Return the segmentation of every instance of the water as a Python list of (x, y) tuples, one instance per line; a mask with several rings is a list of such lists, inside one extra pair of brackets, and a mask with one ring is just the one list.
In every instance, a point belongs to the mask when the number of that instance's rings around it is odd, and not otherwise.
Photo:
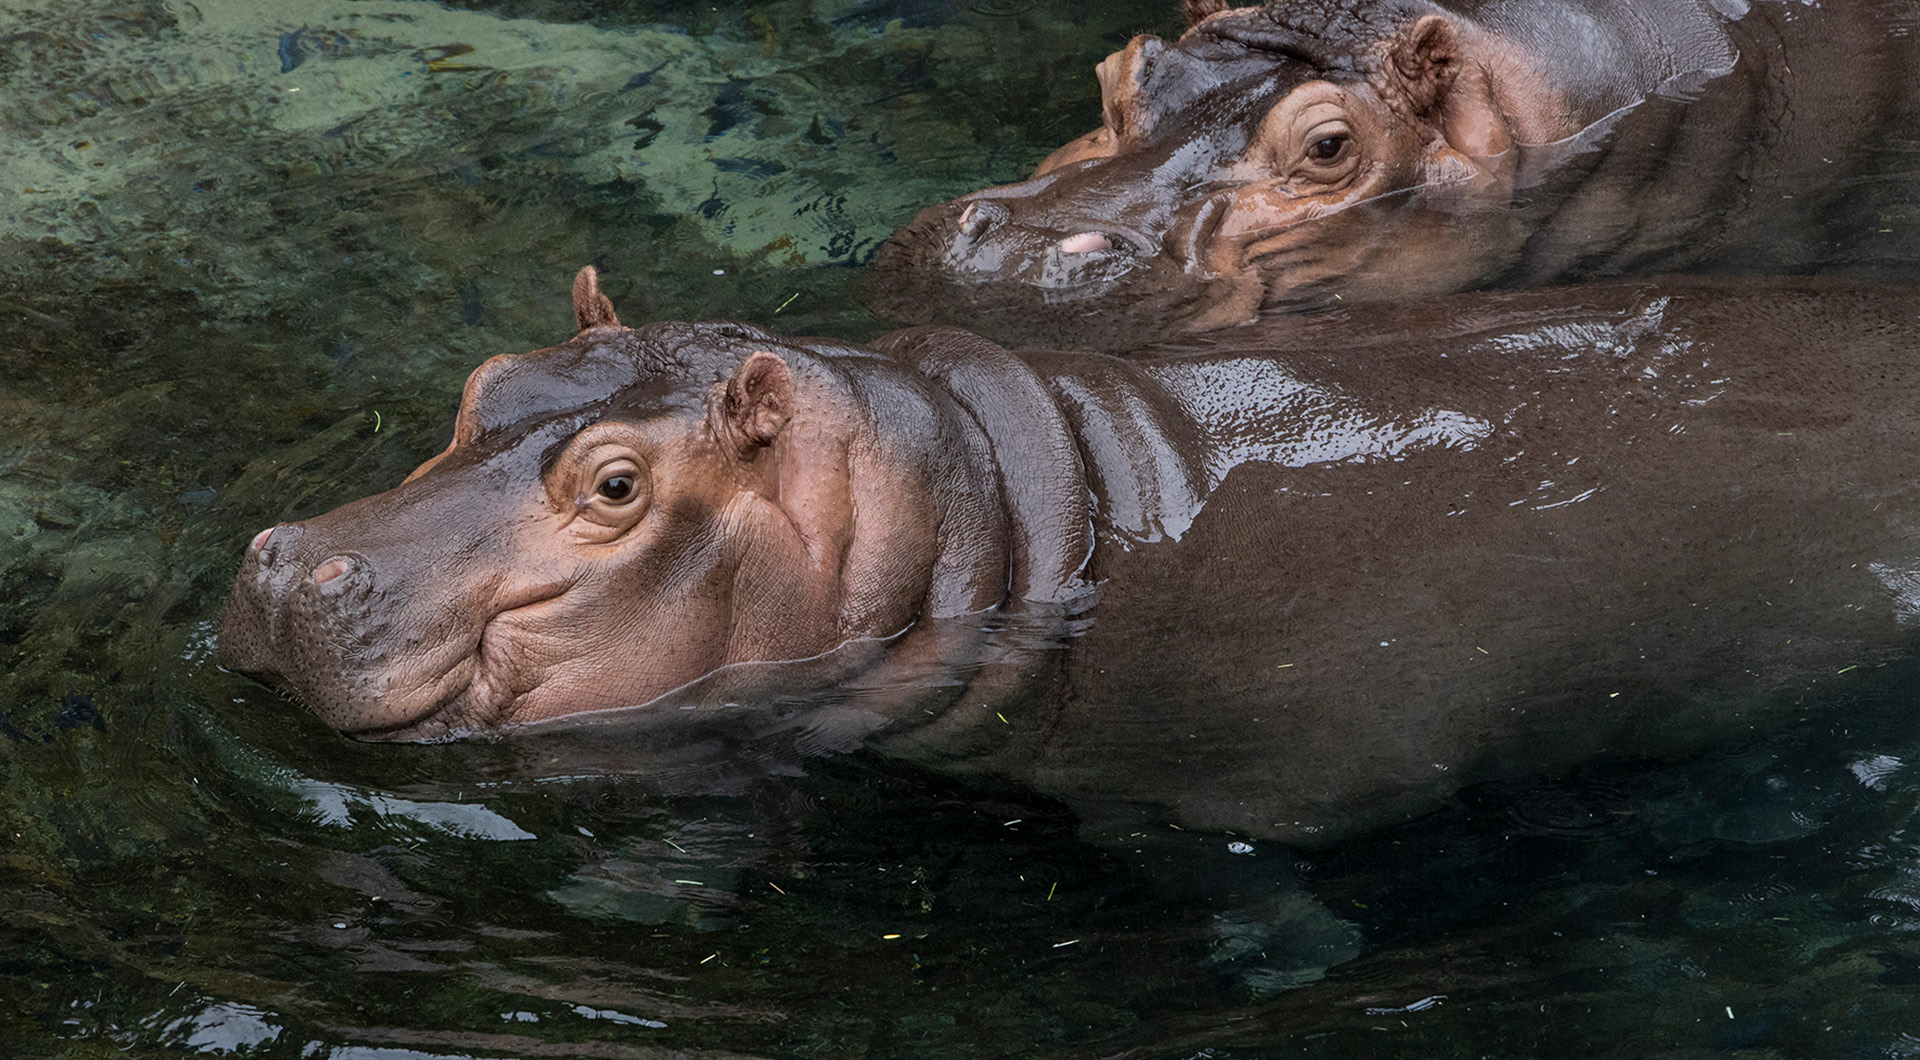
[(1920, 748), (1913, 663), (1857, 675), (1786, 731), (1685, 763), (1604, 763), (1562, 780), (1470, 789), (1449, 812), (1328, 850), (1296, 851), (1162, 829), (1120, 848), (1082, 842), (1066, 808), (1021, 792), (972, 787), (859, 754), (815, 761), (804, 776), (736, 780), (702, 793), (662, 794), (647, 776), (533, 761), (515, 745), (367, 746), (337, 738), (292, 704), (212, 665), (209, 632), (245, 541), (259, 528), (387, 487), (444, 444), (462, 379), (480, 359), (565, 339), (571, 271), (593, 262), (625, 318), (734, 316), (798, 332), (862, 338), (882, 329), (849, 298), (858, 263), (917, 206), (1018, 175), (1098, 113), (1090, 66), (1133, 32), (1175, 30), (1171, 3), (1037, 0), (787, 0), (775, 3), (345, 0), (262, 6), (230, 0), (0, 1), (0, 967), (0, 1056), (623, 1057), (1920, 1056)]

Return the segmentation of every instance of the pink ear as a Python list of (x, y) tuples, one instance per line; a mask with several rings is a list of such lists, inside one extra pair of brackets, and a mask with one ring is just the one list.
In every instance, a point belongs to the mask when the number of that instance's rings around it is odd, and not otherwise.
[(1394, 65), (1417, 112), (1426, 116), (1441, 106), (1459, 71), (1462, 56), (1458, 34), (1451, 20), (1439, 15), (1425, 15), (1414, 22), (1394, 45), (1392, 55)]
[(746, 456), (755, 448), (767, 446), (775, 440), (792, 415), (795, 385), (791, 371), (784, 360), (771, 352), (757, 350), (745, 360), (727, 384), (723, 401), (723, 413), (727, 427), (742, 455)]
[(1504, 154), (1513, 144), (1508, 116), (1502, 111), (1485, 67), (1472, 57), (1469, 40), (1452, 20), (1442, 15), (1424, 15), (1405, 30), (1393, 48), (1392, 67), (1420, 119), (1443, 137), (1448, 148), (1470, 158), (1487, 159)]
[(577, 273), (573, 284), (572, 293), (573, 306), (578, 329), (583, 331), (596, 326), (620, 326), (611, 302), (599, 289), (596, 269), (592, 266), (585, 266)]

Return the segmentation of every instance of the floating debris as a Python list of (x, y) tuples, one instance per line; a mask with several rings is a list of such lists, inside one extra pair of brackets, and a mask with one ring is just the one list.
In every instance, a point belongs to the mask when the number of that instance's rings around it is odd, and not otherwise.
[(1380, 1015), (1409, 1013), (1423, 1011), (1439, 1006), (1447, 995), (1433, 995), (1400, 1007), (1369, 1007), (1364, 1011), (1369, 1015)]

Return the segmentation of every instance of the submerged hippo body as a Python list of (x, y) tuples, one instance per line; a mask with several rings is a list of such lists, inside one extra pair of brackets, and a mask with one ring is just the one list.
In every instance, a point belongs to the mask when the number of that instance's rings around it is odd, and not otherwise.
[(1131, 347), (1148, 338), (1242, 323), (1267, 312), (1497, 286), (1539, 286), (1601, 276), (1706, 268), (1780, 272), (1832, 267), (1909, 268), (1920, 255), (1911, 233), (1920, 212), (1915, 120), (1920, 111), (1920, 10), (1912, 0), (1855, 0), (1809, 5), (1783, 0), (1654, 0), (1633, 4), (1556, 0), (1286, 0), (1226, 10), (1225, 0), (1189, 0), (1193, 25), (1176, 44), (1141, 36), (1099, 65), (1105, 124), (1053, 153), (1026, 182), (987, 189), (924, 211), (881, 250), (868, 285), (878, 306), (901, 321), (954, 323), (1010, 341)]
[(588, 276), (576, 289), (582, 331), (564, 346), (488, 362), (469, 381), (451, 446), (396, 489), (260, 535), (248, 550), (220, 636), (223, 664), (286, 684), (330, 725), (372, 739), (430, 739), (619, 708), (631, 741), (694, 744), (731, 724), (787, 729), (804, 749), (866, 745), (942, 768), (1014, 778), (1104, 821), (1141, 807), (1184, 824), (1266, 836), (1333, 835), (1425, 809), (1467, 780), (1564, 767), (1596, 753), (1665, 754), (1746, 729), (1808, 685), (1903, 649), (1920, 606), (1920, 294), (1766, 287), (1747, 293), (1647, 284), (1479, 296), (1398, 310), (1371, 338), (1324, 342), (1332, 324), (1297, 327), (1282, 346), (1255, 328), (1159, 361), (1011, 352), (956, 329), (913, 329), (866, 349), (723, 324), (619, 327)]

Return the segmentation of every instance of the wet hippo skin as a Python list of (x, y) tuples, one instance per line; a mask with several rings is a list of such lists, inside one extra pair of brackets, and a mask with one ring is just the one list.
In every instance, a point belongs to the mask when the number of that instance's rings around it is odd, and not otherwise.
[(1659, 0), (1632, 4), (1555, 0), (1425, 3), (1414, 0), (1279, 0), (1259, 8), (1192, 0), (1190, 28), (1177, 43), (1143, 35), (1097, 67), (1105, 107), (1101, 128), (1056, 150), (1025, 182), (986, 189), (925, 210), (881, 249), (867, 284), (874, 304), (899, 321), (954, 323), (1008, 342), (1130, 347), (1153, 337), (1244, 323), (1262, 313), (1496, 286), (1525, 287), (1612, 275), (1703, 269), (1773, 272), (1845, 269), (1884, 274), (1920, 261), (1920, 151), (1915, 148), (1920, 39), (1913, 0), (1851, 0), (1813, 5), (1777, 0)]
[(784, 728), (803, 750), (864, 745), (944, 769), (1012, 778), (1106, 821), (1140, 810), (1187, 825), (1293, 839), (1335, 835), (1425, 810), (1469, 780), (1560, 768), (1596, 754), (1673, 754), (1745, 732), (1839, 677), (1905, 650), (1920, 606), (1920, 295), (1900, 290), (1660, 282), (1466, 296), (1381, 313), (1373, 326), (1298, 318), (1227, 332), (1156, 359), (1010, 351), (953, 328), (909, 329), (866, 348), (728, 324), (620, 326), (588, 270), (575, 286), (580, 333), (563, 346), (487, 362), (469, 380), (450, 447), (393, 490), (259, 535), (247, 549), (219, 639), (223, 665), (284, 685), (330, 725), (368, 739), (416, 740), (625, 718), (622, 739), (663, 747), (732, 725)]

